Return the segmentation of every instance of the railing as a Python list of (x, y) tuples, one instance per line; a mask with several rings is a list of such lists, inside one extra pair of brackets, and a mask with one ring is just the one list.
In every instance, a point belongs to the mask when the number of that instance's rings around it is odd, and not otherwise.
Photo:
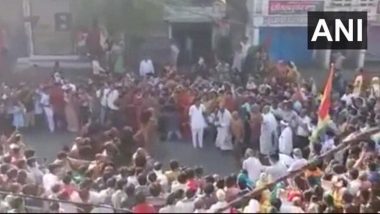
[(371, 128), (366, 130), (353, 133), (348, 136), (344, 139), (343, 139), (341, 144), (339, 144), (336, 148), (332, 149), (321, 155), (316, 157), (310, 161), (309, 161), (307, 165), (298, 170), (292, 171), (286, 175), (260, 188), (256, 188), (250, 192), (228, 203), (228, 205), (216, 211), (217, 214), (228, 209), (242, 200), (246, 198), (250, 198), (263, 192), (263, 191), (272, 187), (276, 184), (290, 178), (294, 178), (295, 176), (299, 175), (304, 172), (317, 161), (322, 160), (335, 154), (340, 151), (344, 150), (361, 141), (367, 140), (373, 135), (380, 132), (380, 127)]
[[(32, 199), (43, 202), (41, 207), (37, 206), (31, 206), (25, 205), (25, 210), (26, 208), (27, 213), (45, 213), (49, 212), (49, 204), (47, 203), (53, 203), (51, 202), (69, 204), (73, 205), (77, 207), (78, 211), (85, 211), (80, 208), (80, 206), (90, 206), (93, 208), (104, 208), (112, 210), (116, 213), (133, 213), (132, 210), (126, 209), (118, 209), (111, 207), (113, 206), (102, 204), (98, 204), (80, 203), (69, 201), (45, 198), (36, 196), (20, 194), (12, 193), (4, 191), (0, 191), (0, 195), (4, 198), (4, 197), (9, 196), (19, 197), (23, 199), (28, 199)], [(23, 202), (23, 204), (25, 204), (25, 200)]]

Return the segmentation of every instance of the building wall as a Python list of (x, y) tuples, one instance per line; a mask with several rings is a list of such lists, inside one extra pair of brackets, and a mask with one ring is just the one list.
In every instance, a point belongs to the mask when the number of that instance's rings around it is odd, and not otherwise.
[(273, 60), (287, 60), (294, 61), (298, 65), (306, 65), (312, 63), (312, 51), (307, 49), (307, 28), (303, 27), (264, 27), (260, 29), (260, 44), (266, 44), (268, 51), (270, 55)]
[(380, 61), (380, 25), (378, 26), (370, 26), (368, 32), (368, 46), (367, 53), (368, 61), (372, 60), (373, 61)]
[(33, 38), (35, 55), (68, 55), (73, 53), (73, 35), (71, 31), (65, 32), (57, 32), (55, 29), (55, 21), (54, 17), (56, 13), (63, 12), (70, 12), (70, 4), (71, 0), (31, 0), (31, 15), (39, 16), (39, 20), (37, 24), (33, 29)]
[(27, 56), (27, 41), (24, 29), (24, 22), (22, 12), (22, 0), (0, 0), (0, 28), (4, 29), (5, 33), (5, 42), (11, 53), (13, 56), (17, 57)]
[[(299, 27), (307, 28), (307, 10), (313, 8), (318, 11), (324, 10), (327, 11), (367, 11), (370, 23), (377, 19), (378, 23), (380, 19), (380, 13), (379, 0), (297, 0), (249, 0), (248, 4), (251, 23), (248, 22), (250, 26), (248, 27), (255, 28), (248, 33), (250, 33), (251, 41), (264, 41), (265, 39), (256, 37), (268, 36), (268, 31), (258, 33), (255, 31), (261, 31), (261, 28), (282, 28), (286, 27), (288, 29)], [(370, 52), (377, 54), (379, 49), (377, 45), (371, 45), (378, 42), (379, 34), (370, 24), (369, 29), (370, 29), (369, 34)], [(317, 63), (325, 67), (329, 67), (329, 60), (331, 51), (320, 51), (314, 59), (317, 60)], [(362, 54), (358, 54), (354, 51), (350, 61), (355, 62), (359, 67), (363, 62)], [(282, 56), (284, 55), (283, 51), (276, 49), (272, 50), (274, 57)], [(298, 48), (295, 52), (302, 51), (300, 46), (296, 41), (292, 41), (295, 43), (291, 46)], [(289, 42), (287, 37), (282, 37), (283, 42)], [(286, 10), (286, 8), (293, 8), (293, 10)], [(289, 57), (293, 55), (292, 53)]]
[[(270, 57), (274, 60), (290, 60), (299, 65), (308, 65), (312, 63), (313, 59), (312, 51), (308, 50), (307, 45), (307, 13), (310, 8), (314, 8), (316, 10), (323, 10), (324, 1), (320, 0), (310, 0), (306, 1), (302, 0), (293, 0), (289, 1), (285, 0), (256, 0), (253, 2), (248, 2), (251, 7), (250, 13), (251, 15), (251, 27), (255, 29), (250, 31), (251, 35), (251, 40), (255, 45), (257, 43), (265, 45), (268, 49)], [(294, 8), (292, 10), (288, 8)]]

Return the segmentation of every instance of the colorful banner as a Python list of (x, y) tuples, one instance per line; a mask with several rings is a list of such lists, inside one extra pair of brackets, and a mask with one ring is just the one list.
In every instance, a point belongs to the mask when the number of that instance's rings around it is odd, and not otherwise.
[(308, 11), (323, 11), (324, 7), (324, 1), (319, 0), (315, 1), (311, 0), (293, 0), (288, 1), (284, 0), (270, 0), (269, 3), (268, 14), (271, 15), (296, 15), (307, 14)]

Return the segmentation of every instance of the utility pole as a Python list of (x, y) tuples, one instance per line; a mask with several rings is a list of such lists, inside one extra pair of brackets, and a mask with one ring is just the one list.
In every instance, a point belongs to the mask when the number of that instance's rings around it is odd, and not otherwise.
[(24, 22), (24, 26), (27, 38), (28, 49), (28, 53), (29, 57), (32, 57), (34, 54), (34, 45), (33, 40), (32, 25), (31, 6), (31, 1), (29, 0), (23, 0), (22, 2), (23, 10)]

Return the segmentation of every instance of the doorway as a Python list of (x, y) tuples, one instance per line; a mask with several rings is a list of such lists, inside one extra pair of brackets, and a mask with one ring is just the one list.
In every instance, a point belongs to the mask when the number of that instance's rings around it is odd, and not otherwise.
[(180, 51), (178, 59), (178, 65), (191, 65), (198, 61), (199, 57), (207, 58), (211, 55), (212, 51), (212, 27), (211, 23), (173, 23), (171, 27), (172, 27), (172, 35), (173, 39), (177, 42)]

